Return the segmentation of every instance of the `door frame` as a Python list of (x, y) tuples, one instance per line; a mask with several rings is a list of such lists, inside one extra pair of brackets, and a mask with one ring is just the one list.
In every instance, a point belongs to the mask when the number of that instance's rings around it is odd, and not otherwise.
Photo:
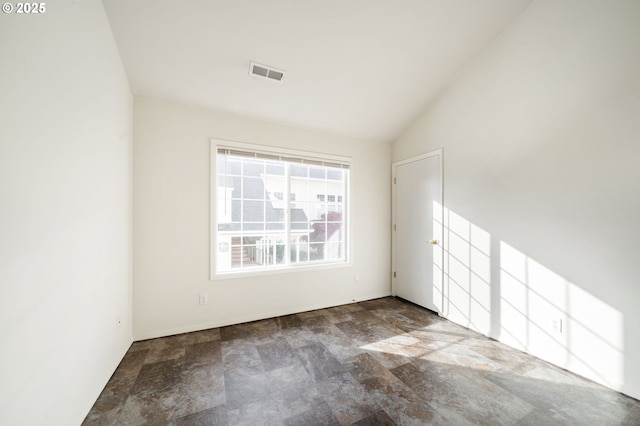
[[(440, 184), (440, 199), (438, 200), (442, 210), (441, 215), (442, 220), (441, 229), (442, 240), (439, 244), (441, 252), (441, 258), (444, 263), (444, 196), (443, 149), (441, 148), (430, 152), (393, 163), (391, 172), (392, 176), (392, 180), (391, 184), (392, 188), (392, 214), (391, 237), (392, 243), (391, 252), (392, 256), (391, 263), (391, 272), (390, 276), (391, 282), (391, 292), (392, 296), (396, 296), (396, 284), (394, 275), (396, 270), (396, 212), (396, 172), (398, 167), (428, 158), (438, 156), (438, 176)], [(444, 307), (444, 265), (442, 265), (441, 272), (441, 277), (442, 289), (441, 293), (442, 297), (438, 314), (442, 316)]]

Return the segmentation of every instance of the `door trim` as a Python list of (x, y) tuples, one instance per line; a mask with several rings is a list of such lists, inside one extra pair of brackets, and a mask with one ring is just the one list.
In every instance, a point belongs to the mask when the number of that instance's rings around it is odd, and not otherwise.
[[(392, 185), (392, 210), (391, 239), (392, 243), (391, 252), (392, 256), (391, 261), (391, 271), (390, 275), (391, 283), (391, 292), (392, 296), (396, 296), (396, 283), (394, 275), (396, 268), (396, 234), (395, 230), (396, 220), (396, 171), (398, 167), (404, 165), (417, 161), (436, 156), (438, 157), (438, 161), (440, 188), (440, 198), (439, 203), (442, 209), (441, 214), (444, 223), (444, 196), (443, 149), (441, 148), (430, 152), (393, 163), (391, 172), (392, 178), (391, 187)], [(441, 270), (442, 295), (440, 307), (438, 314), (441, 315), (444, 308), (444, 266)], [(442, 242), (440, 242), (441, 258), (444, 262), (444, 225), (442, 222), (441, 227)]]

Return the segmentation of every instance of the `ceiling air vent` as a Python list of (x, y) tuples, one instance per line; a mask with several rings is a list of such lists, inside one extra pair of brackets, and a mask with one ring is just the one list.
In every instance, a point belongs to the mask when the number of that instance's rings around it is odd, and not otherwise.
[(272, 67), (251, 62), (250, 67), (249, 74), (260, 77), (271, 79), (277, 81), (281, 81), (284, 75), (284, 71), (276, 69)]

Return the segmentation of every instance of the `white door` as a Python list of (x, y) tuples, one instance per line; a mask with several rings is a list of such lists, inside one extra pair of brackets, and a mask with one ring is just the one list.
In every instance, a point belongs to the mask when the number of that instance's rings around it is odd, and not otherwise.
[(392, 262), (393, 266), (392, 281), (393, 294), (397, 296), (437, 312), (441, 312), (442, 300), (442, 212), (443, 208), (442, 195), (442, 149), (434, 152), (399, 162), (393, 164), (393, 235)]

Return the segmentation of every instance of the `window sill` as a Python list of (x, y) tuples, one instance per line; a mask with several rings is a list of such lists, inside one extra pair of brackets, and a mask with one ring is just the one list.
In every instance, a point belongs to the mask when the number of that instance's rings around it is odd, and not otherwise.
[(210, 281), (220, 281), (244, 278), (256, 277), (270, 275), (294, 273), (302, 273), (320, 270), (335, 269), (352, 267), (352, 262), (336, 262), (334, 263), (311, 264), (302, 266), (289, 266), (275, 267), (266, 269), (234, 271), (219, 273), (215, 273), (210, 277)]

